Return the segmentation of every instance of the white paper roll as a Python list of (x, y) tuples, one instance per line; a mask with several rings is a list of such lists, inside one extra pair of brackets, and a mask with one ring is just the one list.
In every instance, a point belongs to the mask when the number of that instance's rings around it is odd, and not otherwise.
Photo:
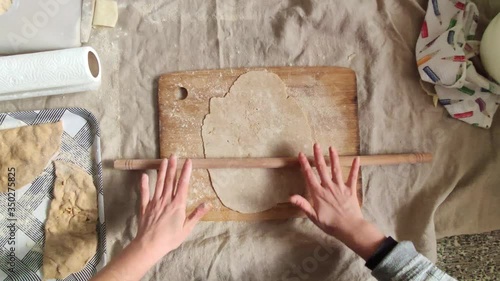
[(62, 50), (4, 57), (0, 57), (0, 100), (9, 100), (63, 94), (79, 92), (97, 90), (101, 83), (101, 67), (99, 58), (95, 50), (90, 47), (77, 48)]

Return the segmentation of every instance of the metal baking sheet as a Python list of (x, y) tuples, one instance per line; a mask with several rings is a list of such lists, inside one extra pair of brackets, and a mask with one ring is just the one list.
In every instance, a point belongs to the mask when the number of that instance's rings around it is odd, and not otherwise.
[[(7, 210), (9, 196), (7, 192), (0, 195), (0, 254), (5, 262), (0, 263), (0, 280), (42, 280), (42, 268), (44, 240), (44, 226), (48, 213), (50, 202), (53, 197), (53, 189), (55, 176), (52, 162), (33, 182), (15, 191), (15, 205), (14, 213)], [(81, 271), (70, 275), (64, 281), (87, 280), (106, 264), (106, 228), (105, 224), (100, 143), (100, 132), (99, 125), (95, 117), (87, 109), (77, 108), (64, 108), (62, 109), (53, 109), (4, 113), (0, 113), (0, 130), (17, 127), (62, 121), (64, 129), (60, 151), (54, 160), (63, 160), (77, 165), (93, 176), (95, 186), (98, 190), (99, 223), (96, 225), (98, 234), (98, 245), (96, 253)], [(15, 228), (8, 229), (13, 223), (15, 224)], [(15, 244), (12, 244), (12, 236), (14, 236)], [(14, 247), (14, 252), (9, 248)], [(12, 258), (12, 253), (16, 254)]]

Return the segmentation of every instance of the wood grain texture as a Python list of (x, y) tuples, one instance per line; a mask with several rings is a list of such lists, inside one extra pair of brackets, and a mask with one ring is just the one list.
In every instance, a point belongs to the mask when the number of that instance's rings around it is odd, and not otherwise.
[[(160, 158), (166, 158), (173, 153), (182, 158), (204, 158), (204, 152), (201, 129), (205, 115), (209, 112), (209, 98), (224, 96), (238, 77), (246, 72), (256, 70), (266, 70), (277, 74), (284, 82), (287, 87), (287, 94), (296, 100), (307, 118), (313, 133), (313, 140), (321, 144), (325, 149), (332, 145), (336, 147), (340, 155), (359, 155), (359, 131), (357, 113), (356, 77), (352, 70), (339, 67), (273, 67), (269, 68), (248, 68), (207, 70), (171, 73), (163, 75), (159, 79), (158, 90), (160, 148)], [(213, 221), (236, 220), (258, 220), (281, 219), (303, 216), (297, 209), (287, 203), (281, 204), (270, 210), (255, 214), (242, 214), (224, 207), (213, 190), (207, 170), (194, 170), (193, 172), (187, 209), (192, 209), (202, 202), (210, 202), (214, 208), (203, 219)], [(358, 183), (358, 195), (362, 184)], [(312, 150), (306, 152), (312, 156)]]

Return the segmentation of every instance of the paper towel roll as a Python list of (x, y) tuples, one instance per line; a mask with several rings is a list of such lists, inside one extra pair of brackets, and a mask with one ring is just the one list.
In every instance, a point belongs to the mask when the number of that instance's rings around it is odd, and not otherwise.
[(98, 89), (101, 83), (101, 67), (99, 58), (95, 50), (90, 47), (82, 47), (62, 50), (4, 57), (0, 57), (0, 100), (8, 100), (35, 97), (63, 94), (94, 90)]

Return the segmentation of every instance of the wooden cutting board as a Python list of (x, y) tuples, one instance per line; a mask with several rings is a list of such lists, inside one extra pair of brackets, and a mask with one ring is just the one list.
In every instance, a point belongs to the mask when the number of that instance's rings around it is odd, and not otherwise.
[[(171, 73), (163, 75), (159, 78), (158, 93), (160, 145), (160, 158), (167, 158), (173, 153), (180, 157), (204, 158), (204, 151), (201, 133), (201, 128), (205, 115), (209, 113), (209, 98), (224, 96), (238, 77), (246, 72), (254, 70), (266, 70), (277, 74), (286, 83), (288, 95), (296, 99), (307, 117), (312, 129), (314, 140), (322, 145), (326, 152), (327, 146), (334, 145), (338, 150), (340, 155), (359, 155), (359, 136), (357, 110), (356, 74), (348, 68), (334, 67), (272, 67), (270, 68), (249, 68), (206, 70)], [(234, 220), (238, 221), (253, 220), (283, 219), (303, 216), (300, 211), (287, 203), (280, 204), (271, 210), (254, 214), (244, 214), (228, 209), (221, 203), (212, 187), (207, 170), (194, 170), (192, 176), (188, 201), (188, 209), (194, 209), (199, 203), (208, 201), (213, 205), (212, 209), (203, 219), (210, 221), (223, 221)], [(362, 184), (358, 183), (358, 194), (362, 196), (359, 191)], [(346, 167), (344, 174), (346, 178), (349, 171)], [(305, 154), (312, 155), (312, 149)]]

